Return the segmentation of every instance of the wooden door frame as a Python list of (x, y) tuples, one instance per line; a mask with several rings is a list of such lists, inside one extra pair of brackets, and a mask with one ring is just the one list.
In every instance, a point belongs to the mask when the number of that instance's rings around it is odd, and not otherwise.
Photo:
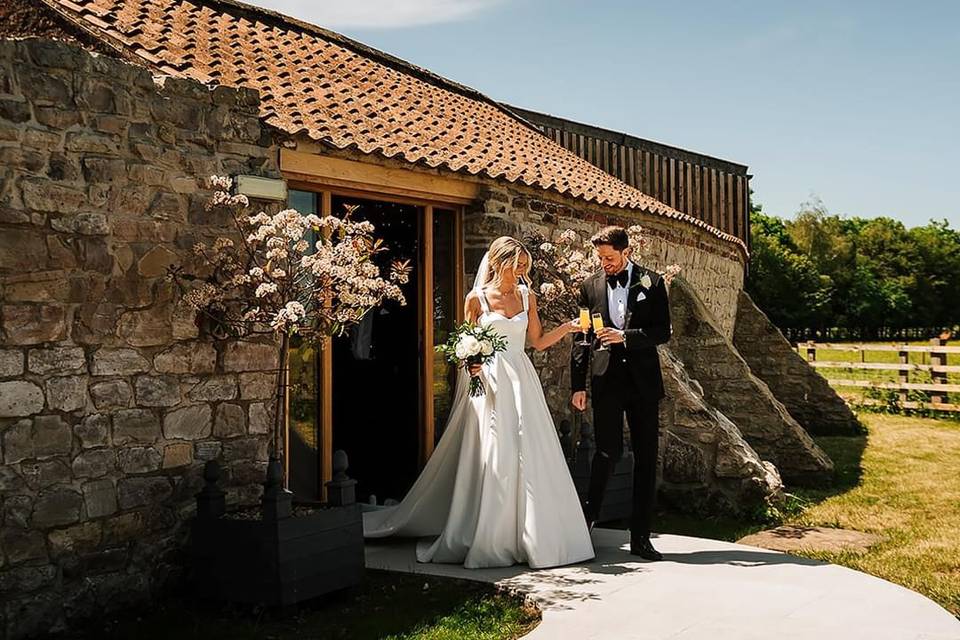
[[(433, 360), (431, 356), (434, 336), (432, 319), (434, 314), (433, 287), (433, 220), (435, 209), (451, 210), (454, 214), (455, 301), (461, 301), (464, 296), (464, 252), (463, 232), (464, 198), (441, 194), (434, 198), (425, 198), (386, 192), (374, 184), (370, 190), (296, 174), (287, 177), (288, 188), (316, 193), (320, 204), (320, 216), (332, 215), (332, 200), (334, 196), (355, 197), (418, 206), (424, 213), (417, 219), (421, 246), (417, 259), (420, 265), (418, 283), (418, 340), (421, 347), (418, 446), (418, 461), (421, 468), (433, 453), (435, 436), (433, 386)], [(318, 476), (321, 501), (327, 500), (326, 483), (332, 479), (333, 441), (333, 375), (332, 338), (324, 340), (318, 359), (319, 400), (318, 441), (319, 445)], [(463, 307), (456, 304), (456, 319), (458, 323), (463, 321)], [(288, 452), (289, 436), (283, 449)]]

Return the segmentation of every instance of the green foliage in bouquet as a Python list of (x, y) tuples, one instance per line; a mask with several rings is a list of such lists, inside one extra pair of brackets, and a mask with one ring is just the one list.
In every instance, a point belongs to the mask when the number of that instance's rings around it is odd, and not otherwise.
[[(475, 364), (484, 365), (491, 361), (495, 354), (506, 350), (506, 340), (502, 335), (491, 328), (478, 326), (468, 322), (459, 326), (455, 331), (451, 333), (446, 343), (437, 346), (436, 350), (444, 355), (449, 362), (466, 369)], [(473, 376), (470, 382), (470, 395), (474, 398), (485, 394), (482, 382), (479, 376)]]

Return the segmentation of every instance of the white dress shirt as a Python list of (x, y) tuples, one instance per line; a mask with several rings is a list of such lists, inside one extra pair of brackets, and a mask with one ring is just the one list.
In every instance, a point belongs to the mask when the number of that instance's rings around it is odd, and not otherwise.
[[(617, 329), (624, 329), (628, 300), (628, 291), (627, 287), (623, 286), (618, 282), (616, 288), (613, 288), (607, 283), (608, 307), (611, 320)], [(628, 261), (626, 270), (628, 275), (628, 286), (632, 275), (632, 262)]]

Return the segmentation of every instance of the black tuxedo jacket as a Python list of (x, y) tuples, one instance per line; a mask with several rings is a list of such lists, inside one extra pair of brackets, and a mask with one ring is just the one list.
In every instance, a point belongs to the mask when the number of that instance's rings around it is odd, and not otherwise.
[[(663, 278), (656, 272), (634, 263), (628, 287), (627, 309), (624, 328), (626, 343), (609, 346), (608, 351), (596, 351), (600, 344), (596, 337), (591, 346), (573, 345), (571, 360), (571, 384), (573, 392), (585, 391), (588, 371), (592, 374), (592, 382), (594, 393), (602, 386), (611, 358), (624, 358), (642, 394), (653, 399), (663, 398), (664, 392), (658, 353), (656, 347), (669, 341), (671, 332), (668, 296)], [(605, 326), (613, 327), (608, 306), (608, 288), (605, 274), (602, 270), (582, 282), (580, 290), (580, 306), (602, 314)], [(650, 276), (651, 287), (643, 287), (641, 281), (644, 275)]]

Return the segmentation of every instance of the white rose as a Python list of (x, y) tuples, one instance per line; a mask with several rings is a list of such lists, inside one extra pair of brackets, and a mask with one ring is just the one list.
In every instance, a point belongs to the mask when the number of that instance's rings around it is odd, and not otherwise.
[(648, 274), (644, 274), (640, 281), (641, 286), (645, 288), (650, 288), (652, 285), (652, 280)]
[(468, 335), (461, 337), (460, 343), (468, 357), (475, 356), (480, 353), (481, 346), (479, 342), (475, 337)]
[(485, 356), (491, 356), (494, 352), (494, 348), (492, 343), (487, 340), (481, 341), (481, 353)]

